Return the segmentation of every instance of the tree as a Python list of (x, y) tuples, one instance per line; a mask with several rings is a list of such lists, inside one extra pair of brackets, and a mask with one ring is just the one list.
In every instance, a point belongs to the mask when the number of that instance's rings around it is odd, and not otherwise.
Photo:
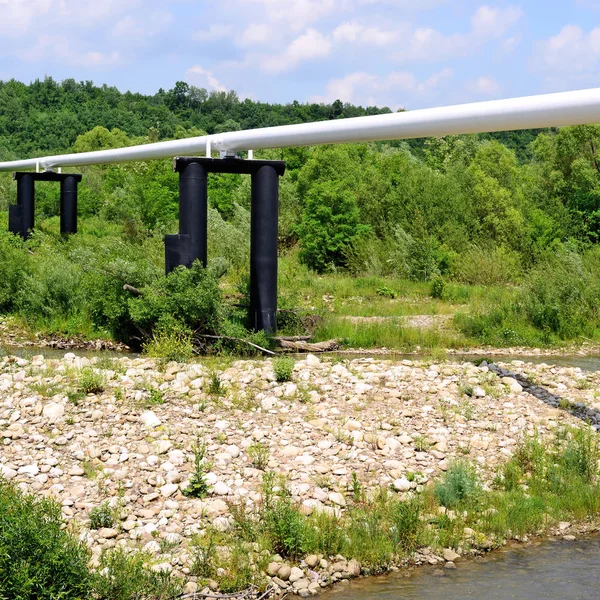
[(305, 199), (305, 203), (301, 222), (298, 228), (299, 239), (301, 250), (300, 255), (303, 262), (318, 272), (322, 272), (334, 267), (345, 266), (346, 260), (344, 252), (360, 235), (366, 233), (369, 228), (359, 223), (360, 216), (355, 195), (344, 185), (339, 182), (328, 181), (319, 183), (312, 187)]

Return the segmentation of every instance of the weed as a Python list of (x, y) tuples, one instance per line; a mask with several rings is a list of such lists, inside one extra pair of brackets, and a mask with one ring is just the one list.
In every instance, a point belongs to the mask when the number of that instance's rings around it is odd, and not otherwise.
[(265, 445), (259, 442), (255, 442), (248, 447), (246, 451), (252, 465), (257, 469), (264, 471), (267, 467), (270, 455), (269, 450)]
[(194, 470), (190, 479), (189, 484), (183, 491), (183, 495), (202, 499), (209, 493), (209, 486), (205, 481), (204, 477), (208, 470), (208, 466), (205, 462), (206, 444), (197, 442), (193, 448), (194, 456)]
[(156, 388), (150, 388), (148, 396), (144, 403), (145, 408), (150, 408), (150, 407), (164, 404), (165, 400), (163, 391)]
[(99, 506), (92, 508), (89, 514), (90, 525), (90, 529), (112, 528), (115, 523), (115, 518), (114, 511), (109, 504), (107, 500)]
[(78, 383), (78, 390), (86, 394), (95, 394), (102, 393), (105, 388), (105, 383), (102, 374), (91, 368), (84, 368), (79, 372)]
[(435, 485), (434, 492), (436, 498), (441, 505), (452, 509), (462, 503), (476, 504), (481, 491), (481, 488), (474, 468), (461, 461), (456, 461), (450, 465), (442, 480)]
[(354, 502), (358, 504), (364, 501), (364, 491), (356, 473), (357, 472), (353, 472), (352, 475), (352, 482), (351, 480), (353, 498)]
[(281, 357), (273, 360), (273, 368), (276, 379), (277, 382), (281, 383), (291, 381), (294, 368), (295, 364), (295, 360), (290, 357)]
[(431, 447), (431, 442), (425, 437), (421, 435), (417, 435), (414, 439), (414, 448), (419, 452), (424, 452), (428, 451)]
[(218, 372), (214, 371), (210, 375), (209, 387), (208, 388), (208, 393), (214, 396), (222, 396), (225, 390), (223, 386)]

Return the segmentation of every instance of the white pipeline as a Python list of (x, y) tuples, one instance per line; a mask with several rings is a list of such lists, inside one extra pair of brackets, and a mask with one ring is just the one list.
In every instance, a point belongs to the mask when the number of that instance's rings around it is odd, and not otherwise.
[(600, 123), (600, 88), (586, 90), (542, 95), (389, 114), (240, 131), (94, 152), (43, 157), (0, 163), (0, 172), (41, 168), (45, 169), (157, 159), (185, 156), (204, 155), (207, 150), (230, 152), (336, 143), (394, 140), (461, 134), (478, 133)]

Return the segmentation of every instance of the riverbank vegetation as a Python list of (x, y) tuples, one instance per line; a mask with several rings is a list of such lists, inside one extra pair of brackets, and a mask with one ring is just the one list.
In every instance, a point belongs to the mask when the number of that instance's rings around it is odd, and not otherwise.
[[(454, 559), (500, 546), (507, 540), (543, 535), (564, 520), (584, 524), (596, 523), (600, 514), (599, 449), (596, 435), (586, 425), (579, 429), (559, 428), (550, 444), (534, 435), (523, 439), (509, 461), (502, 465), (493, 479), (482, 478), (476, 466), (456, 460), (438, 481), (398, 494), (393, 488), (367, 494), (355, 477), (347, 494), (348, 506), (307, 515), (293, 501), (286, 482), (268, 470), (263, 476), (262, 501), (256, 511), (249, 514), (242, 505), (230, 504), (234, 527), (205, 529), (193, 539), (190, 548), (194, 560), (190, 573), (201, 586), (215, 580), (223, 593), (237, 592), (251, 585), (266, 586), (268, 569), (274, 562), (296, 564), (306, 557), (318, 569), (318, 560), (338, 560), (342, 554), (354, 575), (382, 573), (414, 559), (415, 552), (438, 555), (451, 548)], [(60, 507), (53, 500), (35, 499), (0, 480), (0, 593), (1, 597), (54, 598), (56, 591), (76, 598), (130, 598), (135, 595), (158, 600), (170, 598), (181, 592), (184, 582), (152, 567), (152, 560), (142, 552), (111, 549), (103, 553), (98, 566), (90, 568), (87, 546), (61, 527)], [(406, 481), (419, 482), (420, 474), (412, 473)]]
[[(581, 126), (553, 130), (395, 142), (261, 151), (256, 157), (286, 160), (288, 169), (281, 182), (280, 235), (280, 320), (284, 334), (312, 333), (317, 340), (336, 338), (353, 347), (384, 346), (400, 350), (491, 344), (497, 346), (550, 346), (599, 339), (600, 280), (598, 275), (600, 218), (600, 126)], [(192, 332), (246, 338), (244, 311), (248, 290), (250, 207), (249, 180), (237, 175), (215, 175), (209, 181), (209, 270), (164, 280), (163, 234), (176, 232), (178, 183), (169, 160), (84, 168), (79, 200), (80, 233), (67, 240), (59, 235), (57, 190), (49, 184), (37, 184), (35, 233), (27, 244), (0, 232), (0, 312), (20, 319), (30, 330), (63, 335), (106, 336), (140, 346), (154, 338), (157, 352), (189, 340)], [(237, 98), (235, 93), (208, 92), (179, 83), (172, 90), (144, 96), (67, 80), (60, 85), (49, 78), (27, 86), (13, 81), (0, 84), (0, 159), (68, 151), (87, 151), (236, 129), (381, 113), (390, 109), (362, 108), (336, 102), (331, 105), (269, 105)], [(7, 231), (7, 207), (17, 197), (14, 183), (8, 174), (0, 176), (0, 231)], [(200, 305), (160, 302), (173, 290), (193, 290)], [(142, 301), (122, 288), (125, 283), (144, 292)], [(240, 350), (221, 341), (216, 349)], [(410, 316), (430, 316), (430, 320), (413, 321)], [(175, 307), (178, 314), (169, 320), (166, 315)]]

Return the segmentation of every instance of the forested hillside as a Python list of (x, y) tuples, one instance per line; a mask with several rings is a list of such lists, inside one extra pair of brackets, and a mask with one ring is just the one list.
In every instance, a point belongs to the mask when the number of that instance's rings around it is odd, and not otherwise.
[[(281, 183), (280, 246), (282, 257), (282, 303), (297, 304), (292, 273), (296, 270), (387, 278), (391, 281), (433, 281), (437, 295), (449, 294), (447, 284), (505, 286), (496, 301), (457, 317), (459, 328), (474, 340), (512, 343), (594, 336), (600, 303), (598, 281), (600, 218), (600, 126), (583, 126), (543, 132), (532, 131), (399, 142), (261, 151), (257, 158), (283, 158), (289, 167)], [(54, 323), (56, 329), (100, 331), (127, 338), (135, 309), (122, 289), (123, 282), (140, 287), (155, 285), (163, 269), (162, 235), (177, 231), (177, 180), (169, 160), (85, 168), (80, 194), (81, 234), (63, 241), (58, 234), (56, 188), (42, 184), (37, 187), (37, 233), (25, 247), (0, 229), (0, 310)], [(12, 81), (0, 84), (0, 157), (6, 159), (66, 151), (86, 151), (230, 130), (381, 113), (390, 109), (354, 107), (337, 101), (331, 105), (271, 105), (238, 98), (235, 93), (211, 93), (179, 83), (173, 89), (150, 97), (68, 80), (60, 84), (48, 79), (27, 85)], [(243, 291), (248, 267), (249, 239), (249, 180), (237, 175), (212, 177), (209, 187), (211, 276)], [(16, 200), (15, 187), (8, 173), (0, 176), (0, 211)], [(221, 330), (230, 317), (219, 314), (211, 330)], [(201, 277), (186, 284), (207, 287)]]

